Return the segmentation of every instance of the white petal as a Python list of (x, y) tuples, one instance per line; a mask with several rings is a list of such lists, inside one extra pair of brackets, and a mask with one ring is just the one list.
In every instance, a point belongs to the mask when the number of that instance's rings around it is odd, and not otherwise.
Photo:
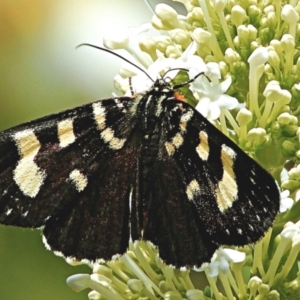
[(284, 212), (288, 210), (292, 207), (294, 203), (293, 199), (289, 198), (283, 198), (282, 200), (281, 198), (280, 205), (280, 212)]
[(221, 78), (221, 74), (219, 64), (215, 62), (210, 62), (208, 63), (207, 64), (207, 69), (205, 73), (206, 77), (207, 75), (214, 83), (214, 80), (219, 80)]
[(284, 198), (286, 198), (290, 195), (290, 191), (289, 190), (285, 190), (280, 193), (280, 197), (283, 199)]
[(219, 264), (219, 269), (222, 270), (225, 274), (229, 269), (229, 264), (225, 257), (220, 257)]
[(149, 66), (148, 71), (150, 73), (160, 74), (160, 72), (164, 71), (164, 72), (172, 68), (174, 68), (173, 67), (175, 60), (176, 59), (171, 58), (159, 57), (154, 63)]
[(208, 119), (211, 120), (217, 120), (215, 119), (219, 118), (221, 111), (219, 106), (217, 102), (210, 102), (209, 112), (207, 116)]
[(198, 111), (205, 117), (207, 117), (209, 112), (210, 106), (210, 102), (211, 102), (209, 98), (207, 97), (202, 97), (200, 101), (197, 104), (195, 108)]
[(221, 89), (221, 93), (225, 93), (229, 88), (232, 82), (232, 80), (231, 76), (228, 76), (224, 81), (220, 83)]
[(190, 55), (192, 56), (189, 56), (186, 62), (186, 68), (190, 70), (193, 69), (194, 72), (196, 72), (195, 76), (196, 75), (200, 73), (206, 71), (207, 67), (205, 63), (201, 57), (194, 55)]
[(227, 261), (237, 263), (244, 261), (246, 257), (246, 254), (243, 252), (238, 251), (233, 249), (224, 248), (219, 250), (220, 254), (220, 255), (226, 259)]
[(209, 276), (212, 277), (216, 277), (219, 273), (219, 261), (213, 261), (209, 266)]
[[(191, 89), (194, 91), (195, 91), (201, 95), (210, 95), (212, 90), (212, 88), (211, 84), (207, 78), (208, 77), (204, 76), (200, 75), (191, 85)], [(191, 69), (189, 72), (189, 78), (192, 78), (199, 73), (196, 74), (195, 69)]]
[[(183, 61), (187, 61), (187, 60), (190, 56), (194, 56), (195, 53), (197, 49), (197, 43), (193, 41), (190, 44), (183, 53), (182, 52), (181, 58)], [(199, 57), (198, 55), (197, 57)]]
[(238, 105), (239, 104), (237, 99), (228, 95), (224, 94), (223, 94), (221, 95), (220, 95), (217, 101), (219, 107), (221, 108), (225, 108), (229, 110), (236, 108)]

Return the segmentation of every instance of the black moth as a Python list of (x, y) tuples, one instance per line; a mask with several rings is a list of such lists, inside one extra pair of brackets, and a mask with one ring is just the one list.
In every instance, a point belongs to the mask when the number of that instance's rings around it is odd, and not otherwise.
[(133, 97), (110, 98), (41, 118), (7, 130), (0, 133), (0, 224), (43, 229), (44, 241), (48, 248), (70, 258), (93, 261), (110, 260), (115, 254), (123, 254), (128, 247), (129, 240), (147, 240), (158, 246), (160, 257), (167, 263), (177, 267), (188, 266), (199, 266), (204, 262), (209, 262), (215, 250), (221, 245), (244, 245), (259, 240), (271, 225), (279, 209), (279, 191), (272, 177), (234, 143), (217, 129), (190, 105), (179, 100), (174, 90), (183, 85), (172, 87), (163, 78), (156, 81), (147, 93)]

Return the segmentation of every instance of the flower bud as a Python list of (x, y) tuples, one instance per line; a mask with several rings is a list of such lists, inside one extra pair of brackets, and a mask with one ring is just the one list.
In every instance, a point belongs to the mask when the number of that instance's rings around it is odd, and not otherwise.
[(231, 13), (231, 19), (233, 24), (237, 27), (243, 24), (244, 21), (246, 17), (246, 12), (240, 5), (236, 5), (232, 8)]
[(252, 112), (249, 110), (245, 108), (242, 108), (238, 113), (236, 117), (236, 119), (240, 126), (246, 126), (252, 119)]

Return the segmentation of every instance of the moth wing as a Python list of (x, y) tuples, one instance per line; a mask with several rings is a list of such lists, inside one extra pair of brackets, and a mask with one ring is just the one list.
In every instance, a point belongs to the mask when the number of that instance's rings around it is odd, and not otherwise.
[[(136, 155), (130, 147), (126, 146), (126, 141), (132, 129), (131, 122), (131, 114), (127, 113), (134, 101), (130, 98), (117, 98), (100, 101), (39, 119), (13, 128), (0, 133), (0, 151), (4, 154), (0, 159), (0, 222), (7, 225), (36, 228), (44, 226), (45, 240), (51, 249), (60, 252), (65, 256), (71, 256), (76, 258), (94, 260), (98, 258), (109, 259), (116, 253), (124, 253), (128, 245), (129, 235), (129, 209), (128, 198), (132, 178), (135, 172), (135, 159)], [(98, 248), (93, 247), (97, 241)]]
[(192, 205), (199, 220), (199, 226), (205, 230), (213, 242), (218, 245), (242, 245), (259, 240), (272, 224), (279, 210), (279, 201), (280, 197), (278, 188), (272, 176), (246, 154), (232, 141), (217, 129), (197, 111), (184, 102), (172, 100), (167, 102), (167, 112), (164, 124), (166, 134), (162, 148), (166, 148), (169, 156), (177, 167), (184, 183), (185, 200)]
[(185, 185), (183, 175), (175, 160), (167, 155), (166, 151), (162, 153), (153, 166), (155, 175), (151, 193), (149, 193), (146, 225), (144, 231), (143, 238), (150, 241), (159, 248), (159, 256), (168, 264), (178, 267), (187, 267), (200, 266), (204, 262), (210, 262), (212, 255), (218, 247), (212, 241), (202, 222), (201, 217), (195, 209), (194, 204), (186, 200)]

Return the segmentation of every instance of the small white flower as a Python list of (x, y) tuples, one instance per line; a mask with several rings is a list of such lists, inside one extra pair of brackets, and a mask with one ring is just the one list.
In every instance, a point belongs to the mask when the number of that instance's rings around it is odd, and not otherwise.
[(215, 252), (209, 265), (205, 265), (204, 267), (197, 269), (197, 271), (200, 271), (207, 268), (209, 269), (209, 275), (210, 277), (214, 277), (218, 276), (219, 272), (221, 271), (225, 273), (229, 270), (230, 264), (231, 263), (239, 263), (245, 260), (246, 256), (247, 255), (243, 252), (238, 251), (233, 249), (225, 248), (220, 248)]
[(281, 193), (280, 208), (280, 212), (284, 212), (288, 210), (293, 206), (294, 202), (294, 200), (293, 199), (289, 197), (290, 193), (289, 190), (285, 190)]
[[(239, 105), (237, 99), (228, 95), (224, 94), (228, 89), (231, 84), (231, 77), (229, 77), (221, 83), (213, 83), (208, 80), (206, 76), (200, 76), (192, 83), (190, 88), (199, 101), (195, 108), (197, 110), (205, 117), (211, 120), (216, 120), (220, 115), (222, 109), (226, 109), (230, 110), (235, 108)], [(194, 74), (193, 75), (191, 71), (190, 78), (193, 78)]]

